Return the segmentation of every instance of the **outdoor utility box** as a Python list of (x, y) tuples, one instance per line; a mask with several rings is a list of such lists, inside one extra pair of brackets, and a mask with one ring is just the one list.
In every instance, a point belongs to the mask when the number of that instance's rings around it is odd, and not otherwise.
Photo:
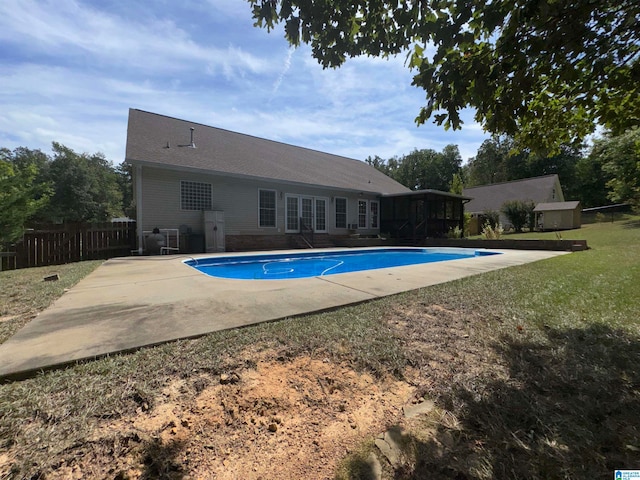
[(205, 236), (202, 234), (188, 234), (188, 253), (205, 253)]
[(204, 221), (205, 243), (206, 251), (207, 253), (214, 252), (225, 252), (225, 226), (224, 211), (204, 211)]

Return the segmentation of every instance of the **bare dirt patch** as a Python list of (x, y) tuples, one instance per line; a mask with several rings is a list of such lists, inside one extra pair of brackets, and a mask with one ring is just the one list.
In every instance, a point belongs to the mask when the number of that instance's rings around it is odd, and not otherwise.
[(212, 378), (204, 375), (187, 380), (176, 379), (165, 388), (161, 397), (154, 400), (152, 409), (143, 402), (135, 415), (101, 423), (89, 441), (68, 451), (47, 478), (166, 478), (269, 479), (333, 478), (337, 464), (366, 438), (371, 438), (399, 419), (404, 404), (411, 401), (413, 390), (409, 384), (392, 378), (378, 380), (367, 374), (358, 373), (345, 364), (303, 356), (291, 359), (259, 358), (254, 367)]

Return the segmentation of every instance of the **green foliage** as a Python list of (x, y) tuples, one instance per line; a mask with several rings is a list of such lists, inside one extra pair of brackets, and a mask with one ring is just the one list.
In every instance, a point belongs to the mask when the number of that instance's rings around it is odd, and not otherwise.
[(524, 226), (528, 225), (530, 226), (532, 221), (531, 219), (534, 214), (532, 210), (536, 207), (533, 201), (526, 201), (514, 200), (505, 202), (502, 207), (502, 211), (512, 224), (515, 231), (518, 232), (522, 232)]
[(609, 190), (608, 198), (615, 203), (628, 202), (636, 206), (640, 206), (640, 128), (633, 128), (618, 136), (609, 136), (596, 142), (592, 152), (594, 159), (602, 164), (602, 168), (609, 176), (607, 183)]
[(451, 185), (455, 175), (460, 172), (462, 161), (457, 145), (447, 145), (441, 153), (431, 149), (415, 150), (409, 154), (399, 158), (395, 157), (386, 161), (377, 156), (366, 160), (368, 164), (373, 166), (395, 180), (413, 190), (431, 189), (442, 191), (449, 191)]
[(456, 239), (457, 239), (463, 238), (463, 230), (458, 226), (457, 226), (453, 228), (450, 228), (446, 235), (447, 238)]
[(452, 180), (450, 184), (450, 190), (449, 188), (450, 193), (453, 193), (458, 195), (462, 195), (463, 190), (464, 186), (461, 174), (459, 173), (455, 173)]
[(487, 210), (482, 213), (482, 221), (483, 225), (487, 223), (490, 227), (494, 228), (498, 226), (500, 222), (500, 213), (496, 211), (491, 210)]
[(125, 216), (132, 218), (136, 218), (136, 212), (133, 186), (132, 181), (132, 166), (123, 162), (116, 167), (115, 170), (119, 190), (122, 196), (122, 210)]
[(497, 240), (501, 239), (504, 231), (502, 225), (498, 223), (498, 224), (492, 227), (490, 223), (485, 223), (482, 230), (482, 237), (487, 240)]
[(103, 155), (99, 153), (90, 155), (85, 153), (79, 154), (69, 148), (54, 142), (53, 147), (54, 155), (50, 167), (50, 177), (54, 187), (54, 191), (50, 205), (46, 212), (47, 220), (57, 222), (100, 222), (107, 221), (111, 218), (122, 214), (122, 194), (119, 189), (118, 178), (113, 168)]
[(544, 152), (558, 152), (561, 144), (571, 144), (593, 132), (597, 124), (604, 125), (617, 134), (640, 122), (640, 20), (640, 4), (635, 0), (577, 0), (570, 2), (526, 0), (501, 0), (489, 2), (458, 0), (430, 0), (417, 2), (382, 0), (336, 0), (331, 2), (307, 0), (250, 0), (256, 25), (272, 30), (278, 22), (284, 23), (285, 36), (293, 46), (303, 42), (311, 45), (313, 55), (323, 67), (338, 67), (349, 57), (364, 55), (385, 57), (407, 52), (407, 64), (415, 73), (412, 84), (426, 91), (426, 103), (415, 120), (421, 124), (431, 118), (446, 129), (461, 127), (460, 110), (470, 106), (476, 109), (475, 118), (489, 133), (513, 135), (518, 145)]
[(46, 185), (38, 183), (37, 179), (39, 171), (36, 163), (30, 162), (18, 152), (12, 152), (7, 149), (0, 149), (0, 248), (8, 245), (17, 240), (22, 236), (26, 222), (48, 203), (48, 190)]

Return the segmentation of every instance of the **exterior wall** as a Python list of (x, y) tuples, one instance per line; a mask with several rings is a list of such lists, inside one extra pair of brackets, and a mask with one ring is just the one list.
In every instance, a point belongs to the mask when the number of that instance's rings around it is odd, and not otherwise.
[[(212, 210), (224, 211), (225, 217), (225, 234), (231, 242), (244, 243), (239, 238), (243, 236), (285, 236), (285, 203), (287, 195), (293, 195), (326, 199), (326, 225), (328, 235), (348, 235), (349, 228), (335, 228), (335, 197), (347, 198), (347, 224), (358, 223), (358, 199), (378, 201), (377, 195), (354, 192), (334, 191), (322, 188), (291, 185), (256, 180), (242, 179), (142, 166), (141, 171), (141, 192), (139, 197), (142, 204), (138, 227), (147, 232), (155, 228), (178, 228), (184, 224), (195, 234), (204, 234), (204, 226), (202, 210), (181, 210), (181, 180), (212, 184)], [(259, 228), (259, 210), (258, 201), (260, 189), (276, 190), (276, 227)], [(371, 229), (358, 229), (358, 233), (375, 234), (379, 233), (379, 228)], [(273, 244), (282, 245), (274, 248), (287, 248), (287, 242), (283, 241)]]
[(580, 228), (581, 224), (581, 213), (579, 209), (567, 210), (547, 211), (543, 212), (542, 227), (545, 230), (556, 230)]

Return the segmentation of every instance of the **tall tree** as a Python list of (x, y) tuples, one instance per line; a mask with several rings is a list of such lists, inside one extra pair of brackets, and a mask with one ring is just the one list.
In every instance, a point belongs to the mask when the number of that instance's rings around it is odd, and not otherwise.
[(448, 191), (455, 174), (461, 171), (462, 158), (456, 145), (447, 145), (441, 153), (431, 149), (416, 149), (410, 153), (401, 157), (394, 157), (386, 161), (377, 156), (373, 158), (370, 157), (365, 161), (395, 180), (413, 190), (430, 189)]
[(421, 124), (433, 117), (436, 124), (457, 130), (462, 124), (459, 111), (468, 106), (476, 108), (475, 118), (488, 132), (513, 136), (521, 147), (529, 147), (542, 152), (557, 151), (561, 144), (571, 144), (592, 132), (598, 123), (618, 133), (640, 122), (640, 3), (636, 0), (497, 0), (493, 1), (475, 0), (249, 0), (257, 25), (271, 30), (276, 23), (283, 22), (286, 37), (293, 46), (303, 42), (311, 45), (313, 55), (323, 67), (339, 67), (348, 58), (362, 55), (385, 56), (408, 52), (408, 66), (414, 71), (413, 84), (426, 90), (426, 103), (415, 120)]
[(124, 215), (130, 218), (136, 218), (136, 213), (135, 202), (133, 190), (132, 177), (132, 169), (131, 165), (123, 162), (115, 168), (116, 177), (119, 190), (122, 196), (122, 211)]
[(619, 136), (609, 136), (595, 143), (593, 149), (592, 155), (601, 160), (603, 165), (603, 169), (610, 177), (606, 184), (609, 189), (608, 198), (615, 203), (628, 202), (640, 208), (640, 128), (633, 128)]
[(576, 187), (577, 195), (568, 198), (580, 199), (583, 208), (597, 207), (609, 204), (607, 183), (610, 179), (610, 175), (603, 170), (603, 161), (606, 161), (601, 156), (592, 152), (592, 153), (579, 159), (576, 165)]
[(49, 174), (54, 190), (49, 207), (45, 210), (46, 220), (60, 222), (68, 221), (75, 222), (98, 222), (107, 221), (112, 217), (122, 215), (122, 194), (118, 185), (118, 178), (112, 166), (101, 153), (91, 154), (79, 154), (59, 143), (53, 142), (52, 146), (54, 154), (49, 169)]
[(507, 164), (513, 145), (509, 137), (502, 137), (494, 135), (482, 143), (475, 157), (471, 158), (465, 168), (465, 173), (468, 187), (502, 182), (511, 180), (509, 173), (507, 171)]
[(48, 190), (46, 185), (37, 181), (39, 171), (36, 163), (27, 161), (26, 150), (12, 152), (7, 149), (0, 149), (0, 247), (5, 246), (20, 238), (29, 219), (45, 206), (48, 201)]

